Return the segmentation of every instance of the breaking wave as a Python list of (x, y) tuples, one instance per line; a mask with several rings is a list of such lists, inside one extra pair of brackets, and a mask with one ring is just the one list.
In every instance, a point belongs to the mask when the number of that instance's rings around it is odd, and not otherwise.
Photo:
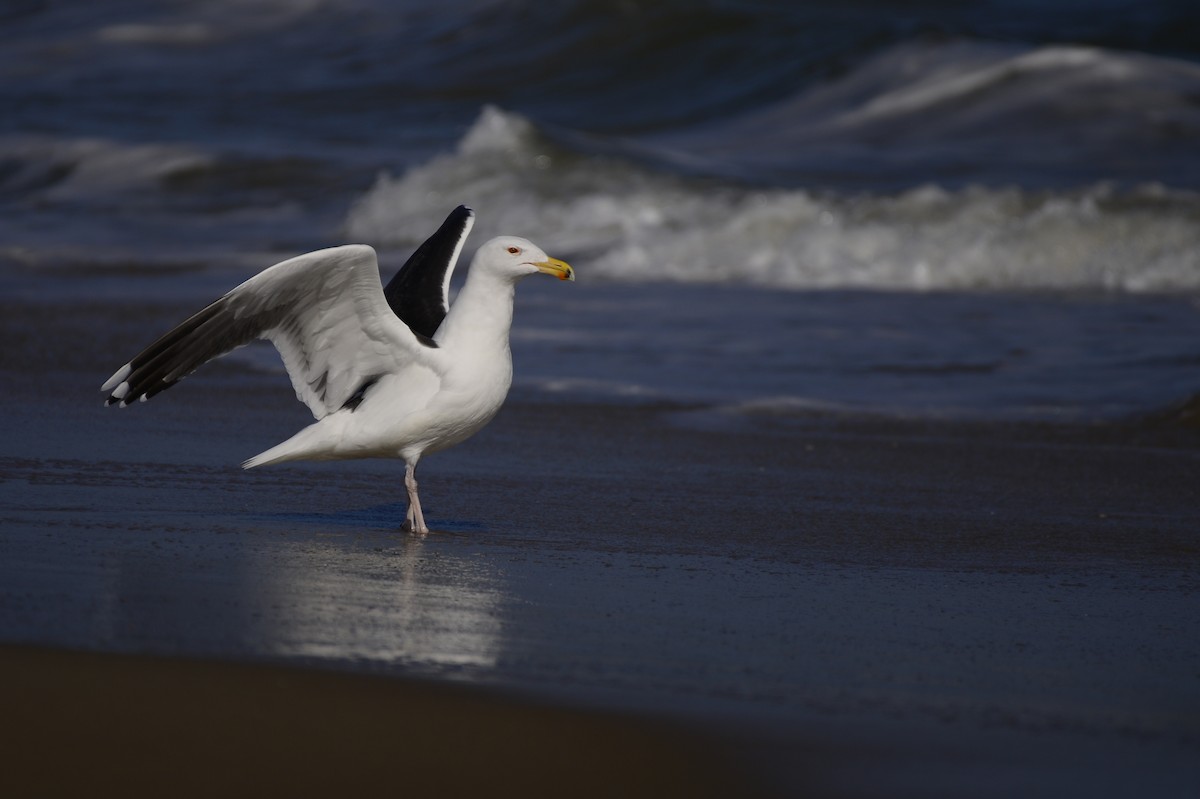
[(955, 189), (926, 185), (892, 193), (754, 187), (724, 179), (681, 176), (619, 155), (585, 155), (516, 114), (488, 107), (454, 150), (399, 175), (384, 174), (354, 206), (345, 223), (346, 238), (387, 247), (407, 247), (423, 239), (455, 203), (467, 202), (479, 212), (476, 241), (505, 232), (529, 236), (553, 251), (580, 260), (580, 277), (628, 281), (738, 282), (792, 288), (862, 288), (892, 290), (1094, 290), (1140, 292), (1195, 291), (1200, 288), (1200, 195), (1151, 183), (1127, 188), (1104, 182), (1063, 190), (971, 186)]

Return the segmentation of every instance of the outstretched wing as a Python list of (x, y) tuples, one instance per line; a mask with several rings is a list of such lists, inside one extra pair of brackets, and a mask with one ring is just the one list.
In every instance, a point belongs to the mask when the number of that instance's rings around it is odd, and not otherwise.
[(350, 403), (384, 374), (392, 373), (415, 361), (433, 365), (439, 351), (423, 342), (393, 313), (384, 297), (374, 250), (366, 245), (349, 245), (309, 253), (272, 266), (237, 287), (154, 342), (114, 374), (101, 388), (110, 394), (105, 404), (125, 405), (136, 400), (146, 400), (167, 389), (205, 363), (258, 338), (269, 339), (280, 352), (298, 398), (307, 405), (318, 420)]
[(418, 248), (383, 290), (388, 304), (399, 318), (418, 334), (431, 340), (447, 313), (449, 286), (452, 274), (462, 248), (474, 222), (474, 213), (469, 207), (459, 205), (446, 219), (438, 230)]

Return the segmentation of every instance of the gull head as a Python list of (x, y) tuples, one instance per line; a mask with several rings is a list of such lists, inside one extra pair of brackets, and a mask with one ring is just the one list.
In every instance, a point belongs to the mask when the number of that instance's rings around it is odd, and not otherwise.
[(472, 263), (472, 270), (482, 268), (515, 281), (526, 276), (538, 273), (548, 274), (563, 280), (575, 280), (572, 267), (563, 261), (547, 256), (543, 250), (528, 240), (520, 237), (502, 236), (488, 241), (480, 247)]

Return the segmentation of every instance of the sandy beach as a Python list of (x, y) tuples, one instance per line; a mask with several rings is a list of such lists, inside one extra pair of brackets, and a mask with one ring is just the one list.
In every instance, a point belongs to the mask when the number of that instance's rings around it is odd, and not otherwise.
[[(11, 426), (3, 459), (0, 597), (6, 750), (24, 753), (8, 777), (27, 787), (48, 773), (69, 793), (95, 768), (146, 787), (203, 792), (229, 778), (281, 789), (397, 785), (470, 789), (503, 783), (534, 795), (659, 794), (663, 785), (688, 795), (933, 796), (1189, 795), (1200, 773), (1193, 756), (1200, 729), (1197, 567), (1196, 431), (1176, 417), (1092, 425), (998, 424), (800, 414), (734, 415), (706, 408), (649, 402), (585, 402), (518, 390), (495, 423), (470, 443), (429, 460), (421, 480), (435, 532), (423, 539), (401, 534), (400, 470), (388, 462), (312, 465), (244, 473), (235, 465), (261, 441), (284, 437), (305, 418), (280, 375), (222, 361), (155, 402), (121, 412), (103, 409), (96, 388), (114, 352), (129, 352), (154, 325), (180, 313), (169, 302), (147, 314), (119, 303), (50, 304), (5, 303), (4, 404)], [(61, 753), (80, 769), (51, 768)]]
[(728, 767), (728, 758), (710, 739), (680, 726), (600, 713), (585, 713), (512, 700), (458, 686), (288, 668), (4, 647), (0, 649), (0, 679), (5, 684), (4, 723), (0, 731), (6, 762), (0, 788), (9, 796), (68, 796), (82, 792), (100, 796), (211, 796), (215, 794), (311, 796), (389, 794), (400, 791), (460, 796), (482, 793), (498, 796), (705, 796), (756, 795), (755, 787)]

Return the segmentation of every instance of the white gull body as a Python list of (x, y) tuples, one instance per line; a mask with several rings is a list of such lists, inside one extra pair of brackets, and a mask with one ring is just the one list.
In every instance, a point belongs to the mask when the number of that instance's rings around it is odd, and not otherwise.
[(407, 274), (406, 288), (442, 295), (415, 299), (385, 296), (374, 250), (364, 245), (349, 245), (310, 253), (278, 264), (245, 282), (155, 342), (102, 385), (113, 405), (151, 398), (202, 364), (256, 338), (271, 339), (281, 354), (298, 398), (308, 406), (317, 420), (287, 440), (242, 463), (247, 468), (296, 460), (325, 460), (381, 457), (402, 459), (406, 463), (405, 482), (409, 505), (404, 528), (419, 533), (428, 532), (417, 492), (415, 469), (422, 456), (462, 442), (485, 426), (499, 410), (511, 386), (512, 368), (509, 339), (516, 282), (539, 271), (573, 281), (573, 270), (524, 238), (494, 238), (479, 248), (453, 306), (445, 310), (450, 274), (471, 224), (470, 210), (461, 208), (452, 243), (419, 264), (420, 249), (394, 282)]

